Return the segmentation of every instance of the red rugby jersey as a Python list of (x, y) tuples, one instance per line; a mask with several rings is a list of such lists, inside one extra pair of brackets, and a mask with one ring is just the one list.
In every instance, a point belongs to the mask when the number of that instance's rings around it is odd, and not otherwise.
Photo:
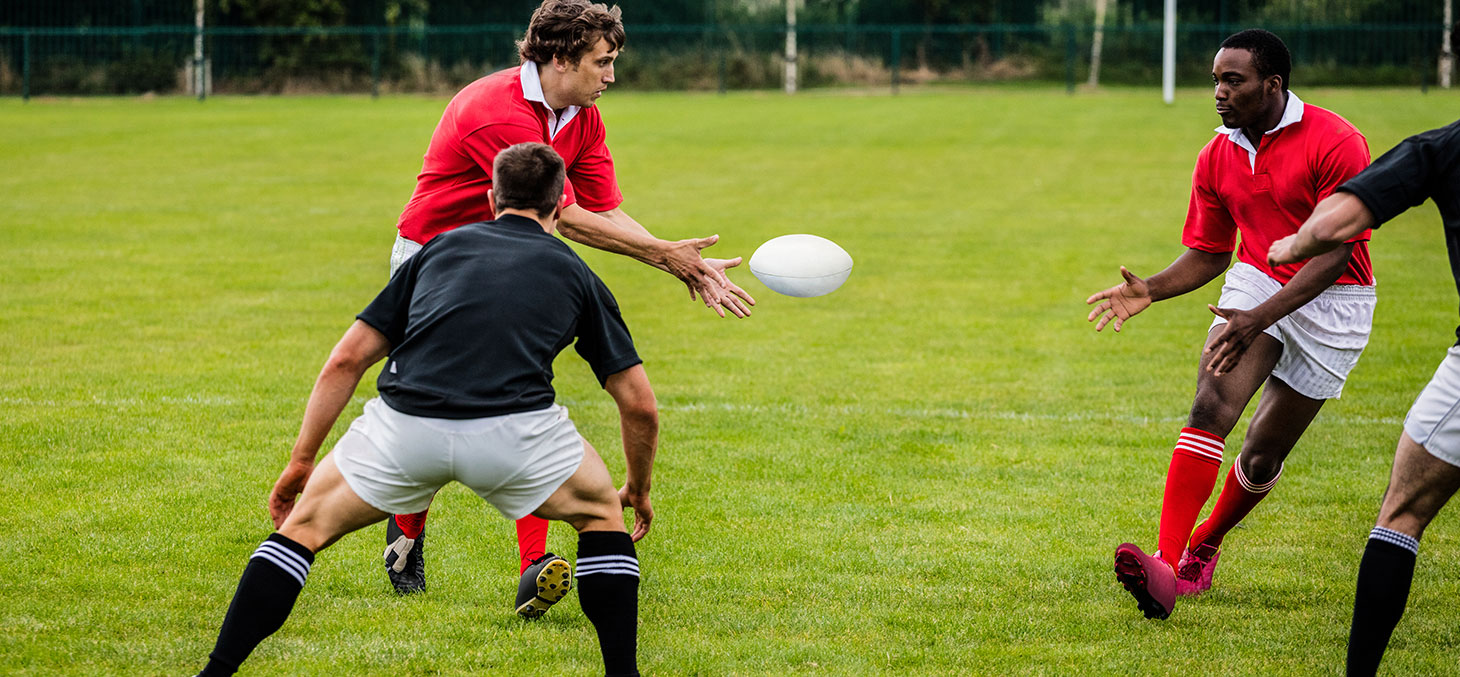
[[(1250, 163), (1248, 150), (1238, 145), (1225, 133), (1220, 133), (1201, 150), (1196, 163), (1188, 213), (1183, 234), (1184, 246), (1216, 254), (1236, 250), (1238, 259), (1254, 266), (1284, 285), (1302, 268), (1303, 262), (1272, 268), (1265, 257), (1272, 242), (1297, 232), (1317, 203), (1370, 164), (1366, 139), (1353, 125), (1333, 112), (1300, 102), (1292, 93), (1283, 120), (1289, 124), (1263, 136), (1256, 150), (1255, 163)], [(1335, 284), (1374, 285), (1374, 279), (1367, 244), (1371, 233), (1367, 230), (1349, 242), (1356, 242), (1348, 268)]]
[(398, 222), (400, 235), (423, 245), (438, 234), (466, 224), (494, 219), (493, 209), (486, 196), (492, 184), (490, 173), (496, 153), (513, 144), (533, 141), (551, 145), (565, 161), (568, 180), (567, 191), (569, 204), (576, 203), (590, 211), (607, 211), (620, 205), (623, 199), (616, 182), (612, 158), (605, 143), (606, 131), (596, 106), (581, 109), (552, 137), (549, 133), (549, 111), (543, 103), (525, 98), (520, 68), (511, 68), (483, 77), (464, 88), (450, 101), (432, 136), (415, 189)]

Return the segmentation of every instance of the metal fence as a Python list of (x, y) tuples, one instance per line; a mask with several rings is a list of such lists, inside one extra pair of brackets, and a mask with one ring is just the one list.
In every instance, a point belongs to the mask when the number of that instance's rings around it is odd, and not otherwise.
[[(202, 31), (208, 88), (217, 93), (329, 93), (450, 92), (492, 70), (515, 65), (520, 25), (488, 24), (469, 26), (292, 28), (213, 27)], [(888, 88), (932, 82), (1034, 81), (1072, 88), (1087, 77), (1093, 28), (1086, 24), (989, 24), (949, 26), (895, 25), (802, 25), (797, 28), (799, 86), (842, 86)], [(196, 31), (192, 26), (150, 26), (129, 28), (0, 28), (0, 96), (37, 96), (192, 92), (195, 88), (193, 48)], [(635, 89), (724, 90), (780, 87), (784, 64), (785, 26), (634, 25), (617, 69), (618, 86)], [(1424, 86), (1434, 81), (1443, 28), (1435, 23), (1266, 26), (1284, 38), (1294, 55), (1294, 84)], [(1102, 52), (1101, 83), (1157, 86), (1160, 82), (1161, 32), (1159, 23), (1106, 27)], [(1184, 24), (1178, 27), (1178, 84), (1199, 85), (1208, 83), (1211, 57), (1221, 40), (1244, 25)]]

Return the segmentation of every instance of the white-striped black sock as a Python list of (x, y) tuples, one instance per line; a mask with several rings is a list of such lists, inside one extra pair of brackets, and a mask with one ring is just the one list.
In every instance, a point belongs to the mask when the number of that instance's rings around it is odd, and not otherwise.
[(307, 578), (315, 555), (307, 548), (275, 532), (255, 550), (241, 578), (207, 666), (200, 675), (204, 677), (233, 674), (256, 646), (265, 638), (277, 631), (287, 618)]
[(585, 532), (580, 534), (576, 572), (581, 608), (597, 631), (607, 676), (638, 675), (636, 664), (637, 615), (637, 597), (640, 573), (633, 542), (627, 533), (619, 532)]
[(1419, 542), (1417, 538), (1394, 530), (1376, 526), (1370, 534), (1359, 569), (1353, 617), (1347, 655), (1347, 674), (1352, 675), (1372, 675), (1376, 672), (1393, 631), (1404, 613), (1412, 580)]

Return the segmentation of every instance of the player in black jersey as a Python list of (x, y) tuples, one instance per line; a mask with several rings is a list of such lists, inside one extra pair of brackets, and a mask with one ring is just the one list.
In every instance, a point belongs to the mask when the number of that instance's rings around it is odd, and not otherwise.
[[(1374, 675), (1393, 631), (1404, 612), (1414, 570), (1419, 541), (1426, 527), (1460, 486), (1460, 342), (1456, 341), (1406, 416), (1388, 486), (1361, 561), (1347, 659), (1348, 675)], [(1413, 206), (1433, 198), (1442, 218), (1452, 274), (1460, 291), (1460, 120), (1408, 138), (1337, 189), (1336, 193), (1320, 203), (1298, 233), (1273, 243), (1268, 255), (1271, 265), (1295, 262), (1327, 251), (1363, 230), (1376, 228)]]

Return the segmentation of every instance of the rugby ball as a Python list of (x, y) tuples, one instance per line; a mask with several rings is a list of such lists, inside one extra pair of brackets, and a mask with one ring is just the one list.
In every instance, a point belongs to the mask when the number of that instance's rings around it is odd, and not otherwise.
[(750, 258), (749, 267), (756, 278), (773, 291), (792, 297), (815, 297), (831, 293), (840, 287), (849, 277), (854, 262), (847, 252), (831, 240), (808, 234), (791, 234), (774, 238), (761, 245)]

